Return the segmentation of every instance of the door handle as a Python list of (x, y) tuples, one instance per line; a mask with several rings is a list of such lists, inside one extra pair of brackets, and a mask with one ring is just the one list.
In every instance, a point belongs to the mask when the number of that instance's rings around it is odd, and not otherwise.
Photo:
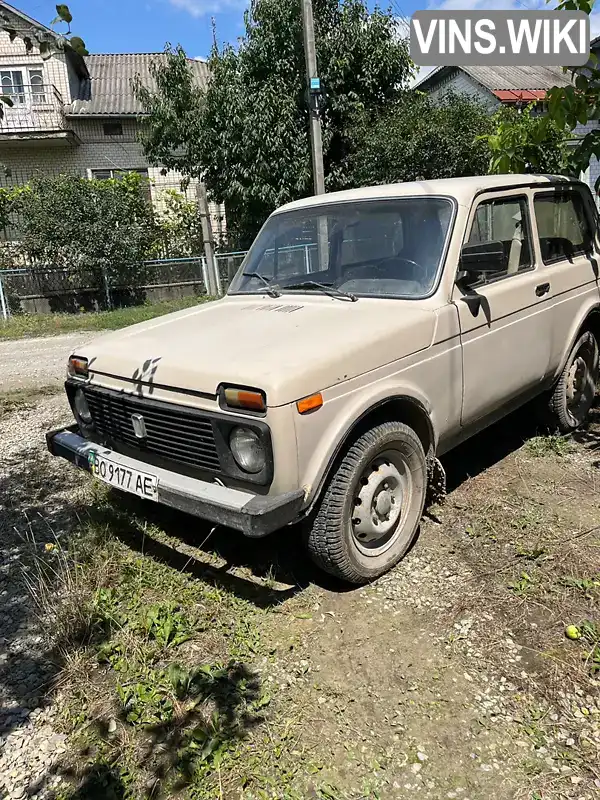
[(535, 290), (536, 296), (540, 297), (548, 293), (549, 292), (551, 287), (549, 282), (538, 285)]

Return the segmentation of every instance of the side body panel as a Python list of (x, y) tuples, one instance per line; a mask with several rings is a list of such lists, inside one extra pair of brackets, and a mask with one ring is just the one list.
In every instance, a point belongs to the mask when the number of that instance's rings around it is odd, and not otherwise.
[(462, 398), (462, 363), (457, 311), (453, 305), (447, 303), (436, 312), (437, 322), (432, 346), (426, 351), (414, 354), (352, 380), (323, 391), (324, 405), (318, 411), (304, 416), (294, 413), (297, 446), (298, 476), (309, 500), (313, 499), (330, 465), (349, 431), (366, 412), (391, 398), (409, 397), (429, 413), (436, 438), (454, 433), (460, 426), (460, 414)]
[[(579, 330), (590, 312), (600, 304), (600, 294), (598, 278), (600, 266), (598, 233), (598, 216), (589, 190), (585, 187), (580, 187), (585, 203), (585, 212), (594, 235), (594, 253), (590, 255), (578, 255), (570, 260), (566, 259), (550, 264), (544, 264), (539, 249), (539, 239), (535, 209), (532, 215), (538, 259), (540, 266), (540, 278), (550, 283), (552, 302), (552, 324), (550, 334), (550, 357), (548, 377), (553, 380), (557, 378), (561, 371)], [(533, 203), (538, 195), (547, 196), (560, 190), (561, 186), (533, 192)]]
[[(538, 287), (547, 279), (541, 277), (536, 249), (532, 248), (530, 268), (474, 288), (479, 305), (473, 303), (473, 295), (455, 285), (452, 297), (459, 314), (463, 351), (464, 389), (462, 424), (468, 426), (492, 413), (500, 406), (541, 386), (550, 365), (551, 315), (551, 296), (549, 292), (540, 295)], [(467, 237), (478, 206), (488, 200), (501, 200), (505, 198), (524, 198), (528, 204), (528, 190), (521, 188), (509, 192), (487, 193), (475, 199), (466, 231)], [(533, 229), (529, 226), (529, 236), (533, 237)]]

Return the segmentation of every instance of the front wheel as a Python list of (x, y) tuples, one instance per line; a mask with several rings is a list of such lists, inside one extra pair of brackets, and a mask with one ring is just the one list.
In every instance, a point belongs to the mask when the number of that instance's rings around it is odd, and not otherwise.
[(352, 583), (363, 584), (383, 574), (398, 562), (409, 548), (418, 528), (425, 501), (427, 478), (426, 458), (420, 440), (411, 428), (399, 422), (385, 422), (364, 433), (349, 447), (328, 483), (308, 530), (307, 542), (310, 555), (317, 565), (329, 573)]
[(585, 331), (579, 338), (570, 353), (562, 373), (551, 395), (549, 405), (551, 425), (563, 433), (569, 433), (573, 431), (583, 423), (593, 404), (599, 376), (599, 352), (596, 337), (589, 331)]

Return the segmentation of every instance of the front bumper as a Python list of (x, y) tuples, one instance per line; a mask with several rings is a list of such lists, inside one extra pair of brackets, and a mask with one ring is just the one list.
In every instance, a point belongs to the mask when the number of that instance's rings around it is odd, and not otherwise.
[(150, 472), (158, 477), (158, 502), (217, 524), (233, 528), (250, 537), (264, 536), (298, 519), (305, 499), (304, 490), (298, 490), (275, 496), (260, 496), (246, 491), (230, 488), (189, 477), (144, 463), (84, 439), (77, 431), (77, 425), (69, 428), (49, 432), (46, 437), (48, 448), (53, 455), (64, 458), (81, 468), (90, 471), (89, 452), (94, 451), (109, 458), (123, 467), (136, 469), (143, 472)]

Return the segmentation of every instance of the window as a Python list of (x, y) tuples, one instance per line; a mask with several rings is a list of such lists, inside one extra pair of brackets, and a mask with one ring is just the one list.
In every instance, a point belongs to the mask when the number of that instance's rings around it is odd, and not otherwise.
[(264, 281), (273, 281), (282, 292), (314, 290), (315, 286), (297, 286), (313, 281), (359, 295), (414, 298), (426, 296), (432, 292), (438, 276), (453, 215), (453, 205), (448, 199), (437, 197), (407, 197), (390, 200), (370, 200), (342, 203), (332, 203), (276, 214), (270, 218), (252, 247), (244, 264), (244, 272), (232, 286), (231, 293), (250, 293), (264, 291)]
[(31, 96), (33, 104), (45, 104), (46, 102), (45, 88), (43, 82), (43, 74), (41, 69), (29, 69), (29, 76), (31, 91)]
[(36, 104), (41, 104), (46, 103), (46, 88), (43, 82), (43, 71), (41, 67), (34, 67), (26, 69), (18, 69), (0, 70), (0, 81), (2, 89), (2, 94), (10, 96), (15, 106), (19, 105), (23, 105), (29, 102)]
[(484, 201), (477, 207), (470, 234), (467, 244), (476, 244), (488, 242), (501, 242), (504, 252), (504, 262), (497, 272), (481, 274), (480, 281), (487, 282), (531, 268), (532, 264), (530, 231), (527, 198), (505, 198)]
[(23, 74), (21, 70), (2, 70), (0, 73), (0, 80), (2, 87), (2, 93), (11, 97), (12, 100), (15, 105), (25, 103), (25, 92), (23, 80)]
[(119, 136), (123, 135), (123, 127), (121, 122), (109, 122), (103, 124), (103, 131), (105, 136)]
[(593, 236), (584, 206), (584, 200), (580, 192), (560, 190), (551, 194), (538, 194), (533, 198), (542, 258), (546, 265), (564, 259), (569, 259), (587, 252), (591, 249)]

